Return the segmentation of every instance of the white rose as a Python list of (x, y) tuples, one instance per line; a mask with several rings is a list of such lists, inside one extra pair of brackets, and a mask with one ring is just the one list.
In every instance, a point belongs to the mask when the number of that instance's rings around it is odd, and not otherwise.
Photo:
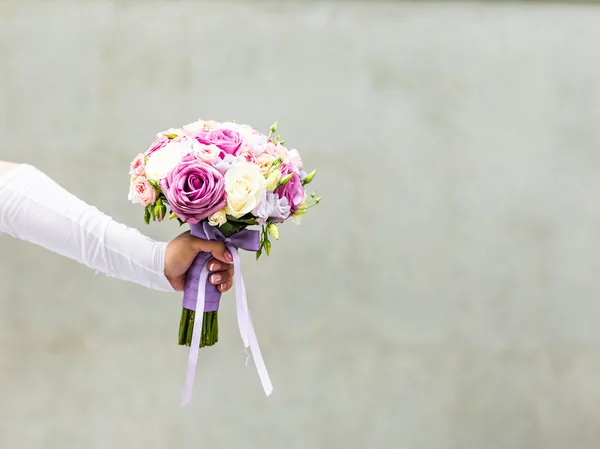
[(170, 171), (178, 165), (182, 158), (182, 150), (181, 145), (177, 142), (169, 142), (166, 146), (152, 153), (147, 162), (145, 169), (147, 178), (154, 181), (159, 181), (166, 177)]
[(218, 129), (228, 129), (234, 131), (240, 132), (241, 133), (245, 131), (252, 131), (252, 128), (248, 125), (241, 124), (230, 122), (221, 122), (217, 128)]
[(226, 213), (232, 216), (238, 218), (252, 211), (264, 199), (266, 191), (266, 182), (257, 165), (245, 162), (241, 162), (233, 165), (226, 173), (224, 177), (227, 196), (227, 206)]
[(227, 221), (225, 208), (224, 208), (210, 216), (208, 219), (209, 225), (214, 226), (219, 226), (223, 224)]
[(204, 121), (200, 120), (197, 121), (189, 124), (188, 124), (182, 127), (182, 131), (183, 131), (194, 134), (198, 133), (207, 129), (209, 125), (206, 125)]

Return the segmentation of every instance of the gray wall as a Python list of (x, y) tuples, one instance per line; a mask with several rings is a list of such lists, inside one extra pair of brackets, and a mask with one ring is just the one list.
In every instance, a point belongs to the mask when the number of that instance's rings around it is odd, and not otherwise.
[(202, 351), (194, 400), (187, 408), (178, 408), (188, 351), (175, 345), (181, 296), (160, 294), (98, 275), (71, 261), (7, 237), (0, 240), (0, 449), (118, 448), (405, 449), (594, 449), (600, 446), (600, 281), (596, 278), (600, 261), (600, 9), (588, 6), (498, 4), (306, 3), (302, 4), (189, 2), (5, 2), (0, 5), (1, 158), (33, 163), (77, 195), (125, 224), (141, 228), (154, 238), (169, 239), (180, 231), (176, 225), (144, 226), (140, 210), (127, 202), (127, 165), (135, 153), (146, 149), (157, 131), (202, 117), (243, 122), (265, 129), (277, 119), (284, 138), (302, 151), (306, 164), (320, 171), (314, 185), (325, 200), (300, 226), (286, 225), (272, 257), (257, 264), (245, 254), (244, 265), (255, 326), (276, 389), (266, 400), (252, 364), (246, 368), (231, 295), (226, 298), (221, 315), (222, 338), (216, 349)]

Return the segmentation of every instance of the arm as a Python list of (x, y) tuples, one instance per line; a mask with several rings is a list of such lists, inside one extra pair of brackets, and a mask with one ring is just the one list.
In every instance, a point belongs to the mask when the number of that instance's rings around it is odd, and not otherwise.
[(0, 162), (0, 177), (1, 177), (6, 174), (11, 170), (17, 167), (17, 164), (1, 161)]
[(186, 233), (168, 243), (153, 241), (136, 230), (117, 223), (113, 219), (77, 198), (33, 166), (22, 164), (13, 164), (0, 161), (0, 233), (5, 233), (40, 246), (74, 260), (109, 276), (139, 284), (157, 290), (170, 292), (182, 289), (187, 270), (199, 252), (211, 252), (215, 258), (210, 265), (220, 265), (213, 270), (220, 275), (219, 289), (226, 292), (231, 286), (231, 268), (224, 246), (217, 242), (211, 242), (195, 239)]

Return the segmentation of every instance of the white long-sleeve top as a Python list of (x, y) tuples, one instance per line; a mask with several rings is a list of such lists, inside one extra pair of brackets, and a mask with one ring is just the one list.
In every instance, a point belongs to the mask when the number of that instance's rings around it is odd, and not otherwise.
[(174, 290), (164, 273), (166, 243), (155, 241), (143, 235), (137, 230), (124, 226), (71, 194), (42, 172), (31, 165), (21, 164), (0, 177), (0, 233), (6, 233), (22, 240), (27, 241), (79, 262), (97, 271), (115, 278), (132, 282), (160, 291), (174, 292)]

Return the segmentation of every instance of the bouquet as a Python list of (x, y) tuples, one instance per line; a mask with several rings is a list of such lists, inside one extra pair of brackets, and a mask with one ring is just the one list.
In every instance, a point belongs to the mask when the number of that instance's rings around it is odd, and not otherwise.
[[(307, 194), (306, 187), (314, 178), (316, 171), (305, 173), (300, 155), (296, 149), (289, 150), (279, 135), (274, 136), (278, 123), (271, 125), (268, 136), (242, 124), (199, 120), (182, 127), (158, 133), (155, 140), (145, 153), (137, 155), (131, 164), (129, 200), (144, 207), (144, 223), (161, 222), (166, 218), (179, 220), (180, 225), (188, 224), (192, 235), (199, 238), (223, 241), (234, 258), (236, 304), (239, 328), (245, 347), (251, 349), (266, 395), (271, 394), (272, 388), (257, 341), (248, 309), (238, 249), (256, 252), (256, 259), (271, 253), (271, 239), (279, 240), (279, 225), (289, 219), (299, 224), (302, 216), (322, 200), (314, 194)], [(213, 284), (209, 283), (207, 262), (211, 259), (211, 254), (201, 253), (194, 262), (186, 276), (178, 339), (178, 344), (191, 347), (182, 406), (190, 400), (199, 348), (214, 345), (218, 342), (218, 312), (221, 294)]]

